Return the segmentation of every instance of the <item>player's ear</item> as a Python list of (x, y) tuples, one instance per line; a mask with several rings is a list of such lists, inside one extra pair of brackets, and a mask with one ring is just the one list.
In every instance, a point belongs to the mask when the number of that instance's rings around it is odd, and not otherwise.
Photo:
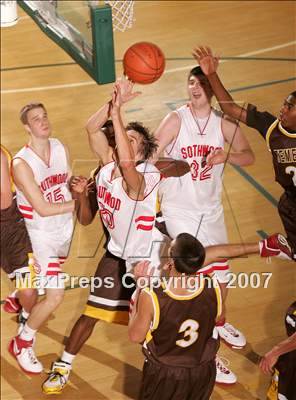
[(31, 133), (31, 130), (29, 125), (28, 124), (24, 124), (24, 126), (25, 130), (29, 133)]

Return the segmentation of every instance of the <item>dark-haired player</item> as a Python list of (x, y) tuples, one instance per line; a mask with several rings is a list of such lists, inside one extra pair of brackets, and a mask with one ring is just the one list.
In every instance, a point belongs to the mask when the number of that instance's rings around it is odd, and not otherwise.
[(265, 354), (260, 363), (261, 370), (265, 373), (273, 373), (272, 381), (267, 396), (268, 400), (296, 400), (296, 300), (289, 307), (286, 313), (285, 318), (286, 331), (288, 338), (275, 345), (270, 351)]
[[(64, 351), (59, 361), (54, 362), (52, 372), (43, 385), (43, 392), (50, 394), (60, 393), (68, 381), (73, 360), (92, 332), (97, 322), (101, 320), (108, 322), (123, 324), (128, 324), (129, 301), (134, 288), (124, 287), (122, 280), (124, 275), (131, 267), (133, 263), (143, 258), (151, 258), (159, 262), (158, 253), (163, 237), (155, 227), (156, 202), (158, 185), (161, 179), (161, 173), (155, 166), (147, 162), (157, 148), (155, 139), (143, 125), (137, 122), (130, 123), (124, 128), (121, 116), (121, 106), (135, 95), (132, 91), (133, 84), (126, 80), (121, 80), (115, 84), (112, 101), (106, 104), (90, 117), (86, 127), (91, 148), (101, 161), (103, 165), (96, 177), (96, 196), (100, 215), (109, 236), (106, 253), (101, 260), (95, 273), (95, 277), (100, 277), (104, 283), (105, 278), (112, 279), (113, 287), (104, 285), (91, 291), (87, 303), (86, 309), (74, 325)], [(115, 134), (115, 150), (108, 142), (102, 128), (111, 115)], [(91, 222), (93, 214), (87, 197), (83, 196), (80, 203), (80, 211), (86, 224)], [(72, 181), (73, 188), (80, 185), (79, 179)], [(104, 128), (110, 133), (110, 125)]]
[[(254, 161), (254, 156), (248, 142), (239, 126), (225, 117), (211, 106), (211, 101), (213, 94), (207, 78), (199, 67), (195, 67), (188, 73), (187, 85), (189, 100), (186, 104), (171, 112), (165, 117), (155, 133), (159, 146), (157, 151), (159, 155), (163, 150), (167, 156), (187, 162), (192, 172), (179, 179), (171, 178), (162, 182), (159, 190), (162, 214), (165, 222), (167, 231), (171, 238), (175, 238), (179, 233), (187, 232), (198, 238), (204, 246), (227, 243), (227, 237), (222, 200), (223, 174), (226, 161), (239, 166), (251, 165)], [(221, 286), (223, 298), (223, 311), (220, 319), (217, 323), (219, 334), (227, 343), (236, 348), (241, 348), (245, 346), (246, 340), (243, 334), (226, 321), (226, 309), (225, 305), (228, 289), (227, 290), (229, 266), (228, 260), (219, 260), (219, 262), (208, 267), (209, 270), (214, 270)], [(235, 383), (237, 377), (217, 357), (217, 371), (216, 382), (227, 384)], [(231, 144), (231, 150), (228, 154), (225, 149), (226, 143)], [(211, 160), (206, 157), (210, 154)]]
[[(187, 233), (181, 233), (173, 240), (169, 252), (169, 260), (165, 268), (169, 270), (169, 279), (162, 280), (162, 285), (154, 289), (146, 287), (135, 300), (129, 324), (129, 336), (131, 341), (141, 343), (145, 340), (143, 347), (145, 358), (141, 391), (138, 399), (145, 400), (205, 400), (209, 399), (214, 386), (216, 374), (215, 359), (219, 344), (217, 331), (215, 327), (216, 319), (220, 316), (222, 308), (222, 299), (219, 284), (214, 275), (210, 278), (198, 273), (205, 266), (218, 261), (224, 257), (232, 258), (248, 254), (258, 253), (262, 256), (267, 256), (269, 249), (274, 248), (274, 255), (279, 255), (280, 247), (285, 254), (290, 255), (290, 248), (280, 235), (274, 235), (258, 243), (252, 243), (241, 245), (220, 245), (204, 248), (196, 238)], [(145, 265), (137, 267), (145, 274)]]
[(260, 132), (260, 133), (266, 141), (269, 150), (272, 154), (275, 174), (275, 179), (282, 187), (284, 191), (279, 201), (278, 210), (287, 235), (287, 239), (291, 247), (294, 254), (294, 258), (296, 261), (296, 90), (288, 95), (279, 111), (279, 116), (277, 117), (267, 112), (260, 112), (255, 105), (249, 104), (244, 108), (235, 103), (231, 96), (224, 87), (217, 74), (217, 70), (219, 62), (218, 58), (213, 55), (211, 49), (207, 47), (199, 47), (194, 50), (194, 55), (208, 79), (211, 85), (213, 91), (223, 111), (230, 116), (244, 123)]

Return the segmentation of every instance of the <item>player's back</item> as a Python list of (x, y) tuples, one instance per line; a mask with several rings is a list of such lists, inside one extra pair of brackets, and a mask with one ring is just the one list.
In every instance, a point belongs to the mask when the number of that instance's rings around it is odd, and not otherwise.
[(216, 317), (221, 313), (221, 296), (219, 287), (211, 278), (207, 277), (200, 280), (200, 287), (189, 295), (183, 296), (177, 296), (164, 285), (151, 291), (144, 289), (149, 293), (154, 304), (155, 315), (152, 329), (148, 334), (143, 348), (145, 353), (148, 358), (169, 366), (188, 367), (194, 367), (199, 365), (203, 362), (213, 360), (218, 349), (219, 343), (215, 334), (215, 323)]

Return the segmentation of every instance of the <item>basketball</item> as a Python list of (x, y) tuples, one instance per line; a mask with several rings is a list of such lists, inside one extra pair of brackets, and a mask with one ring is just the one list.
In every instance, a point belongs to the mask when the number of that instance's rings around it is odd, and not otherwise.
[(165, 58), (163, 53), (161, 49), (156, 45), (152, 43), (146, 42), (140, 42), (135, 44), (128, 48), (124, 55), (123, 62), (124, 74), (133, 82), (141, 84), (149, 84), (154, 82), (160, 78), (163, 73), (165, 66)]

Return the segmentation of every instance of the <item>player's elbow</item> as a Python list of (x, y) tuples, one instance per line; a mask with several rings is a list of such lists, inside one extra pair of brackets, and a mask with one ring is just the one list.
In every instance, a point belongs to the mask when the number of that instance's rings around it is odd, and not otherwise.
[(254, 152), (250, 149), (249, 149), (245, 151), (244, 161), (242, 165), (242, 166), (246, 166), (253, 165), (255, 162), (255, 156)]
[(144, 336), (137, 331), (138, 330), (133, 329), (129, 329), (128, 333), (129, 339), (131, 342), (136, 343), (142, 343), (144, 341), (145, 337), (146, 336), (142, 337)]
[(47, 217), (52, 215), (52, 214), (48, 208), (46, 207), (35, 207), (35, 211), (39, 214), (39, 216), (43, 217)]
[(127, 172), (131, 171), (135, 169), (135, 164), (134, 160), (121, 160), (119, 165), (120, 165), (121, 170)]

